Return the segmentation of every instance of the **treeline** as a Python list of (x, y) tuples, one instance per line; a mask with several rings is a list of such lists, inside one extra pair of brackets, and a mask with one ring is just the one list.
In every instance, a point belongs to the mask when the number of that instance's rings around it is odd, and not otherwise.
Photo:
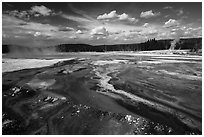
[[(171, 45), (172, 39), (165, 40), (161, 40), (151, 39), (143, 43), (133, 44), (125, 44), (109, 45), (105, 45), (93, 46), (85, 44), (62, 44), (57, 46), (57, 51), (62, 52), (90, 52), (94, 51), (97, 52), (116, 51), (142, 51), (161, 50), (165, 50), (169, 49)], [(197, 51), (197, 50), (202, 48), (202, 38), (191, 38), (187, 39), (180, 39), (179, 42), (176, 43), (176, 45), (175, 49), (188, 49), (192, 51)]]
[[(131, 44), (125, 44), (107, 45), (102, 45), (94, 46), (86, 44), (62, 44), (55, 46), (56, 51), (61, 52), (97, 52), (116, 51), (142, 51), (161, 50), (165, 50), (169, 49), (171, 45), (172, 39), (165, 40), (161, 40), (151, 39), (143, 43)], [(186, 39), (180, 39), (179, 42), (176, 43), (176, 45), (175, 49), (188, 49), (192, 51), (198, 51), (198, 49), (202, 49), (202, 38), (190, 38)], [(10, 50), (11, 45), (3, 45), (2, 48), (2, 53), (8, 53)], [(38, 51), (40, 50), (41, 51), (43, 47), (40, 47)], [(31, 49), (30, 49), (28, 50), (33, 50)]]
[(2, 53), (9, 53), (10, 49), (9, 51), (9, 45), (2, 45)]
[(181, 39), (179, 43), (177, 43), (175, 49), (189, 49), (193, 52), (195, 52), (199, 50), (200, 49), (202, 49), (202, 38), (193, 38), (189, 39)]

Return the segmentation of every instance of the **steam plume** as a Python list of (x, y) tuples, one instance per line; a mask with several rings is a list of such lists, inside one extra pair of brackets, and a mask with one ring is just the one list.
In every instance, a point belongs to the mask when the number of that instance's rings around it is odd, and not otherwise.
[(180, 39), (178, 38), (174, 39), (172, 42), (171, 40), (171, 45), (169, 50), (174, 50), (176, 46), (176, 43), (178, 43)]
[(56, 53), (56, 48), (54, 47), (28, 47), (10, 45), (9, 48), (9, 56), (14, 57), (23, 57), (34, 58), (46, 55), (51, 55)]

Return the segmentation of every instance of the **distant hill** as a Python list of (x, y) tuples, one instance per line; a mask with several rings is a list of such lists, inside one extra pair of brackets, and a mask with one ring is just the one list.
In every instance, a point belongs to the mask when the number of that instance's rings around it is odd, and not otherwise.
[[(52, 47), (44, 47), (32, 48), (20, 46), (4, 45), (2, 45), (2, 53), (8, 53), (12, 51), (12, 50), (16, 51), (17, 49), (23, 52), (30, 52), (32, 51), (45, 53), (43, 52), (49, 52), (51, 48), (52, 49), (51, 51), (56, 50), (54, 51), (61, 52), (97, 52), (116, 51), (141, 51), (160, 50), (165, 50), (170, 48), (172, 39), (162, 40), (158, 40), (152, 39), (143, 43), (129, 44), (125, 44), (105, 45), (100, 45), (96, 46), (85, 44), (62, 44)], [(202, 49), (202, 38), (189, 38), (187, 39), (180, 39), (180, 40), (176, 45), (175, 49), (188, 49), (192, 51), (195, 51), (199, 49)]]

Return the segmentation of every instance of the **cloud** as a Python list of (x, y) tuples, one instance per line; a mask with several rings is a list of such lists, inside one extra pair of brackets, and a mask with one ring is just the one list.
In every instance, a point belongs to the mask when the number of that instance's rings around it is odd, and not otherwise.
[[(69, 8), (70, 13), (65, 13), (65, 11), (57, 12), (57, 17), (62, 19), (56, 25), (44, 23), (51, 23), (54, 18), (48, 16), (54, 15), (55, 10), (50, 7), (46, 5), (41, 4), (36, 6), (26, 9), (15, 10), (15, 7), (8, 9), (13, 11), (3, 11), (2, 18), (2, 39), (9, 41), (13, 39), (18, 38), (18, 40), (23, 39), (30, 43), (34, 41), (38, 42), (38, 40), (55, 40), (61, 43), (66, 42), (78, 42), (78, 41), (92, 44), (95, 43), (100, 43), (104, 44), (111, 43), (118, 43), (123, 42), (124, 37), (127, 40), (126, 43), (136, 42), (136, 41), (140, 42), (146, 38), (148, 39), (153, 38), (170, 38), (177, 33), (178, 29), (182, 27), (182, 24), (188, 26), (183, 30), (185, 35), (192, 36), (190, 35), (201, 36), (202, 34), (202, 29), (193, 30), (188, 27), (191, 27), (194, 29), (200, 25), (199, 22), (192, 23), (192, 25), (187, 25), (192, 20), (182, 20), (182, 18), (185, 14), (185, 9), (180, 8), (176, 9), (172, 7), (165, 8), (163, 9), (170, 9), (168, 13), (166, 10), (166, 14), (162, 15), (164, 20), (163, 24), (157, 20), (149, 22), (147, 21), (139, 23), (141, 25), (136, 25), (131, 22), (137, 22), (140, 17), (136, 17), (133, 13), (123, 12), (116, 10), (105, 12), (101, 14), (95, 14), (97, 13), (90, 14), (90, 9), (86, 12), (75, 8), (76, 7)], [(144, 18), (149, 18), (161, 15), (160, 12), (153, 9), (148, 11), (146, 9), (138, 13)], [(172, 18), (168, 15), (176, 15), (178, 18), (177, 14), (179, 14), (180, 19)], [(62, 24), (66, 22), (70, 23), (67, 26)], [(44, 20), (49, 19), (49, 22)], [(93, 39), (88, 39), (93, 36)], [(163, 17), (167, 14), (166, 18)], [(26, 21), (27, 18), (30, 21)], [(6, 14), (7, 18), (4, 17)], [(63, 23), (62, 21), (66, 21)]]
[(49, 24), (44, 24), (33, 22), (28, 22), (27, 25), (20, 26), (16, 26), (17, 28), (21, 28), (23, 30), (31, 30), (43, 32), (56, 32), (59, 28), (57, 26), (53, 26)]
[(106, 13), (102, 15), (100, 15), (96, 18), (100, 20), (113, 19), (118, 17), (118, 13), (117, 15), (116, 10), (115, 10), (113, 11), (112, 11), (109, 13), (108, 14)]
[(143, 36), (147, 36), (154, 35), (158, 34), (160, 30), (158, 30), (158, 28), (153, 27), (149, 27), (144, 29), (139, 33)]
[(178, 12), (177, 15), (179, 16), (183, 14), (185, 12), (181, 9), (180, 9), (176, 12)]
[[(33, 36), (37, 37), (38, 36), (43, 36), (45, 38), (49, 37), (53, 37), (60, 38), (59, 34), (60, 36), (61, 34), (59, 33), (65, 34), (59, 31), (60, 28), (59, 27), (48, 24), (44, 24), (33, 22), (26, 22), (22, 20), (15, 17), (3, 14), (2, 17), (2, 29), (5, 33), (6, 35), (11, 36), (13, 37), (17, 35), (20, 36), (28, 37)], [(68, 29), (67, 27), (66, 29)], [(70, 27), (69, 29), (71, 29)]]
[(74, 16), (71, 15), (61, 14), (61, 18), (62, 17), (69, 20), (75, 21), (80, 23), (84, 22), (82, 23), (86, 22), (87, 23), (92, 21), (88, 19), (87, 18)]
[(118, 31), (110, 32), (108, 33), (111, 35), (116, 35), (124, 33), (126, 31), (119, 30)]
[(160, 15), (160, 12), (155, 13), (154, 14), (152, 10), (148, 10), (150, 11), (141, 12), (140, 17), (143, 18), (148, 18), (155, 17)]
[(60, 16), (60, 17), (68, 20), (68, 21), (70, 20), (75, 22), (75, 26), (76, 24), (78, 29), (79, 28), (82, 30), (89, 30), (96, 27), (96, 26), (100, 26), (104, 24), (96, 19), (94, 19), (90, 17), (83, 15), (78, 16), (72, 15), (62, 13), (58, 15)]
[(36, 37), (41, 35), (41, 32), (35, 32), (34, 35)]
[(116, 36), (115, 38), (114, 36), (114, 40), (118, 40), (120, 38)]
[(15, 26), (23, 26), (20, 24), (24, 24), (24, 25), (28, 23), (24, 21), (17, 18), (13, 16), (10, 16), (6, 14), (2, 14), (2, 29), (6, 28), (10, 29)]
[(151, 30), (146, 34), (150, 35), (153, 35), (158, 34), (158, 31), (154, 29), (152, 30)]
[(169, 34), (173, 35), (177, 35), (177, 33), (176, 32), (172, 32)]
[(165, 22), (164, 27), (169, 28), (169, 27), (178, 26), (180, 24), (179, 21), (178, 21), (174, 19), (169, 19), (169, 20)]
[(182, 8), (178, 9), (176, 9), (170, 6), (167, 6), (162, 9), (168, 9), (175, 13), (176, 13), (177, 16), (180, 16), (184, 14), (184, 12)]
[(146, 27), (150, 24), (148, 23), (144, 23), (144, 25), (142, 26)]
[(127, 14), (123, 13), (124, 14), (118, 15), (120, 21), (121, 20), (127, 20), (129, 18)]
[(27, 20), (31, 19), (30, 18), (30, 15), (28, 11), (23, 11), (14, 10), (10, 11), (4, 11), (4, 13), (9, 15), (12, 16), (20, 18)]
[(75, 28), (67, 27), (61, 27), (57, 30), (62, 31), (73, 31), (74, 29)]
[(133, 18), (129, 17), (129, 15), (125, 13), (124, 13), (120, 15), (118, 15), (118, 19), (120, 20), (134, 22), (138, 22), (138, 19)]
[(119, 21), (126, 21), (134, 23), (138, 22), (138, 19), (133, 18), (129, 16), (129, 15), (125, 13), (121, 14), (122, 15), (117, 14), (116, 10), (115, 10), (111, 11), (111, 12), (107, 14), (107, 13), (102, 14), (104, 15), (100, 15), (96, 18), (99, 20), (104, 20), (108, 21), (112, 20)]
[(86, 12), (82, 10), (75, 8), (71, 3), (67, 5), (69, 6), (69, 7), (72, 11), (73, 12), (79, 14), (81, 16), (90, 20), (94, 20), (94, 18), (86, 14)]
[(162, 9), (173, 9), (173, 7), (171, 6), (167, 6)]
[(132, 29), (134, 30), (129, 30), (129, 32), (132, 32), (139, 33), (143, 30), (141, 29)]
[(174, 28), (170, 30), (172, 31), (170, 32), (174, 32), (180, 29), (177, 28)]
[[(56, 26), (48, 24), (44, 24), (30, 21), (28, 22), (25, 21), (16, 17), (7, 15), (8, 14), (2, 14), (2, 40), (4, 43), (11, 44), (17, 44), (27, 46), (38, 46), (53, 45), (58, 44), (62, 42), (65, 42), (75, 40), (75, 38), (74, 37), (70, 38), (70, 37), (75, 35), (76, 34), (75, 31), (59, 31), (60, 28), (64, 28), (62, 27)], [(73, 30), (70, 28), (66, 28), (65, 26), (65, 29), (69, 29)], [(89, 36), (85, 36), (87, 37), (83, 39), (85, 39)], [(19, 25), (22, 24), (24, 25)]]
[(108, 36), (109, 34), (109, 33), (105, 27), (101, 26), (102, 27), (99, 27), (92, 29), (90, 34), (93, 35), (99, 35)]
[(56, 13), (50, 9), (42, 5), (40, 6), (34, 6), (30, 8), (32, 9), (28, 10), (22, 10), (24, 11), (15, 10), (11, 10), (3, 11), (4, 14), (8, 14), (8, 15), (16, 17), (22, 19), (26, 20), (30, 20), (31, 15), (32, 16), (37, 17), (42, 16), (46, 16), (55, 15)]
[(198, 36), (202, 36), (202, 27), (194, 27), (196, 28), (188, 27), (190, 28), (186, 28), (182, 31), (184, 31), (184, 36), (191, 36), (195, 37)]
[(167, 18), (171, 16), (170, 15), (166, 15), (163, 17)]
[(183, 9), (174, 9), (174, 8), (170, 6), (167, 6), (162, 9), (168, 9), (177, 14), (178, 16), (183, 15), (184, 12)]
[(141, 27), (137, 29), (131, 30), (130, 29), (129, 33), (126, 33), (123, 38), (122, 36), (121, 39), (124, 38), (127, 40), (139, 40), (137, 39), (143, 40), (147, 39), (156, 38), (160, 32), (162, 32), (160, 29), (153, 25), (154, 26), (148, 27), (141, 28)]
[(75, 36), (71, 36), (68, 38), (73, 39), (77, 39), (77, 37)]
[[(109, 34), (106, 29), (104, 30), (95, 29), (95, 33), (92, 29), (97, 27), (95, 26), (102, 26), (98, 24), (97, 25), (87, 19), (83, 17), (82, 18), (78, 17), (79, 18), (73, 16), (73, 19), (84, 21), (86, 22), (80, 22), (83, 26), (87, 24), (92, 26), (84, 26), (88, 28), (87, 29), (83, 29), (83, 28), (79, 30), (74, 28), (63, 26), (55, 26), (55, 25), (39, 23), (31, 21), (28, 22), (21, 19), (13, 16), (9, 16), (8, 14), (2, 14), (2, 31), (6, 37), (3, 37), (3, 40), (10, 44), (15, 42), (18, 38), (14, 36), (18, 36), (19, 41), (21, 38), (20, 44), (26, 45), (26, 43), (22, 43), (26, 41), (26, 42), (30, 40), (29, 45), (39, 45), (43, 43), (37, 43), (37, 41), (44, 41), (44, 42), (48, 40), (52, 41), (55, 40), (55, 42), (60, 42), (58, 43), (65, 42), (75, 40), (76, 38), (70, 36), (74, 36), (77, 34), (82, 34), (86, 31), (87, 35), (77, 35), (77, 38), (79, 41), (84, 40), (82, 41), (87, 41), (90, 36), (90, 32), (92, 31), (94, 37), (94, 38), (99, 37), (105, 37), (109, 35)], [(36, 40), (36, 43), (32, 42)]]
[(31, 7), (31, 11), (30, 9), (31, 13), (38, 13), (37, 16), (39, 14), (43, 16), (48, 16), (52, 14), (52, 10), (42, 5), (40, 6), (35, 6)]
[(80, 30), (77, 30), (76, 33), (78, 34), (82, 34), (84, 33)]

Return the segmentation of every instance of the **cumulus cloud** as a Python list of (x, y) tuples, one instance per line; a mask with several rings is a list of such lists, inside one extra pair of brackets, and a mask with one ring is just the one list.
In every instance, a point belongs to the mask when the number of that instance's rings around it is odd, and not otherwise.
[(109, 19), (117, 18), (118, 17), (118, 13), (117, 15), (116, 10), (112, 11), (109, 13), (108, 14), (106, 13), (102, 15), (100, 15), (96, 18), (100, 20)]
[(123, 20), (126, 21), (127, 20), (131, 22), (138, 21), (137, 19), (129, 17), (129, 15), (125, 13), (124, 13), (120, 15), (118, 15), (119, 20)]
[(129, 16), (129, 15), (125, 13), (121, 14), (122, 15), (117, 14), (116, 10), (112, 11), (109, 13), (108, 14), (106, 13), (102, 15), (100, 15), (96, 18), (99, 20), (109, 20), (107, 21), (112, 20), (125, 21), (134, 22), (138, 22), (138, 19), (133, 18)]
[(76, 33), (78, 34), (82, 34), (84, 33), (80, 30), (77, 30)]
[(109, 33), (105, 27), (101, 26), (102, 27), (99, 27), (92, 29), (90, 34), (93, 35), (99, 35), (108, 36), (109, 34)]
[(41, 35), (41, 32), (35, 32), (34, 35), (36, 37)]
[(141, 12), (140, 17), (143, 18), (149, 18), (153, 17), (161, 15), (160, 14), (160, 12), (155, 13), (154, 14), (152, 10), (148, 10), (150, 11)]
[(30, 9), (31, 13), (38, 13), (37, 16), (39, 14), (43, 16), (47, 16), (51, 15), (52, 11), (52, 10), (42, 5), (40, 6), (35, 6), (31, 7), (31, 11)]
[(30, 15), (28, 11), (23, 11), (14, 10), (10, 11), (5, 11), (4, 13), (9, 15), (12, 16), (20, 18), (27, 20), (31, 19), (30, 18)]
[(31, 15), (32, 16), (36, 17), (43, 16), (48, 16), (56, 14), (54, 13), (55, 12), (50, 9), (42, 5), (40, 6), (34, 6), (30, 8), (32, 9), (28, 10), (22, 10), (24, 11), (15, 10), (10, 10), (4, 11), (4, 14), (8, 14), (8, 15), (12, 16), (26, 20), (30, 20)]
[(121, 20), (127, 20), (129, 18), (127, 14), (126, 13), (122, 13), (124, 14), (118, 15), (120, 21)]
[(174, 19), (169, 19), (169, 20), (165, 22), (164, 27), (168, 27), (166, 28), (170, 27), (177, 26), (179, 25), (179, 21), (178, 21)]

